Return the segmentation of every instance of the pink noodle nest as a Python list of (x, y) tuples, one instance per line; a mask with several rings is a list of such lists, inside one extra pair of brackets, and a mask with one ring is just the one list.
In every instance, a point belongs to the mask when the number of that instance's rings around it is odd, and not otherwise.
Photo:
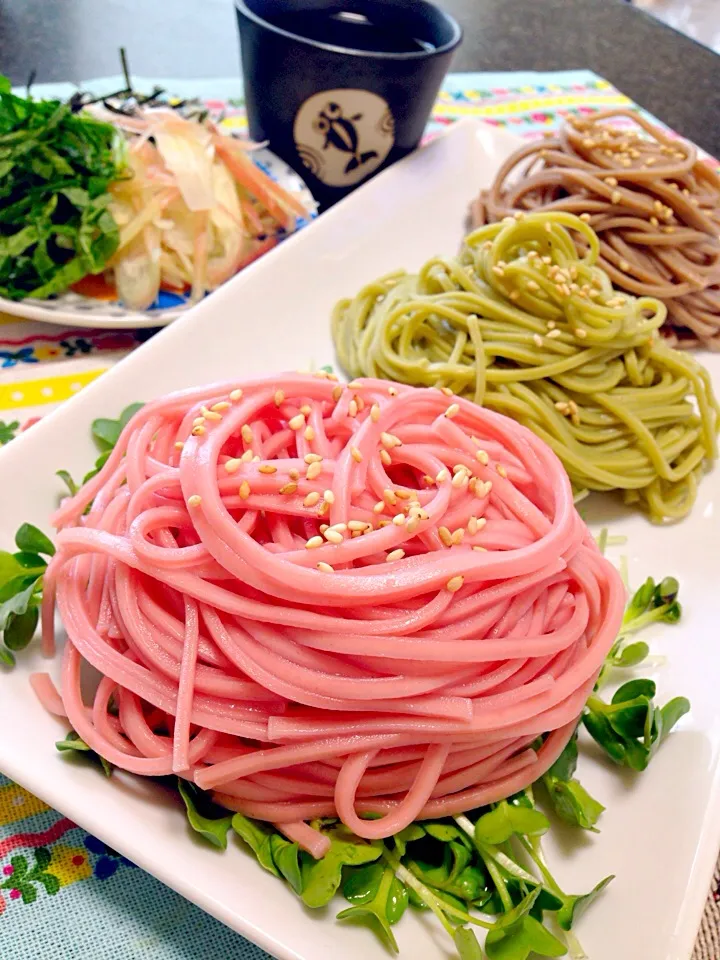
[[(209, 791), (226, 808), (274, 823), (317, 856), (328, 844), (306, 821), (336, 815), (361, 838), (387, 837), (417, 819), (453, 815), (505, 797), (533, 782), (556, 760), (570, 736), (621, 622), (625, 591), (614, 567), (601, 556), (574, 507), (568, 477), (545, 443), (514, 421), (436, 389), (418, 389), (370, 379), (339, 385), (331, 374), (288, 374), (241, 384), (218, 384), (180, 392), (149, 403), (129, 423), (102, 471), (56, 511), (57, 552), (46, 573), (43, 618), (45, 651), (51, 654), (56, 603), (66, 630), (60, 699), (49, 681), (35, 679), (36, 692), (55, 714), (61, 709), (91, 748), (122, 769), (149, 777), (177, 773)], [(81, 697), (80, 668), (84, 659), (103, 675), (90, 707)]]

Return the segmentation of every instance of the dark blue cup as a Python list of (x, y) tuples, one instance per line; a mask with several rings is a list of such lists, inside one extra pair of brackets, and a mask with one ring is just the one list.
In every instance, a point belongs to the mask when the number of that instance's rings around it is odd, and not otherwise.
[(270, 147), (302, 176), (323, 208), (331, 205), (370, 177), (413, 150), (419, 142), (454, 51), (463, 34), (456, 20), (424, 0), (236, 0), (250, 136), (259, 141), (269, 141)]

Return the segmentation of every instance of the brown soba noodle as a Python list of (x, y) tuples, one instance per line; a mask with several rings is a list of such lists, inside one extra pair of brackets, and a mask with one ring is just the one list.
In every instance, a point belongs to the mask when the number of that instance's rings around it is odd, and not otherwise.
[[(695, 147), (673, 137), (629, 110), (607, 110), (586, 118), (573, 118), (553, 137), (523, 146), (504, 163), (490, 189), (482, 192), (473, 205), (474, 225), (497, 221), (517, 210), (549, 209), (571, 212), (588, 221), (601, 240), (599, 264), (615, 286), (635, 295), (656, 297), (665, 303), (669, 312), (665, 332), (678, 347), (700, 344), (720, 351), (720, 178), (715, 169), (699, 159)], [(606, 121), (621, 117), (626, 125), (616, 127)]]

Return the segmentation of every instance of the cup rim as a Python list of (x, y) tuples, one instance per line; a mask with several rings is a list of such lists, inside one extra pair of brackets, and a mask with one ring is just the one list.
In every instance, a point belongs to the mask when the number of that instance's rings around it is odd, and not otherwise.
[(249, 8), (245, 0), (234, 0), (235, 9), (258, 26), (278, 35), (312, 48), (340, 54), (371, 59), (398, 61), (427, 59), (445, 54), (455, 49), (460, 43), (463, 37), (463, 28), (453, 16), (427, 0), (419, 0), (423, 5), (435, 8), (447, 22), (453, 31), (453, 36), (444, 44), (431, 50), (423, 50), (397, 53), (365, 50), (317, 41), (280, 27), (265, 19)]

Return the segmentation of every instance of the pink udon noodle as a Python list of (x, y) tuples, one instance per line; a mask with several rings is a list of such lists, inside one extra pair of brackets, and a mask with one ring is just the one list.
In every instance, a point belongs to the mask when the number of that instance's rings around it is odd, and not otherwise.
[[(553, 763), (568, 741), (620, 624), (625, 594), (619, 575), (599, 552), (573, 505), (570, 483), (559, 461), (543, 442), (514, 421), (435, 389), (418, 389), (370, 379), (340, 386), (330, 374), (292, 375), (186, 390), (147, 404), (129, 423), (103, 469), (56, 512), (57, 552), (45, 576), (43, 623), (45, 651), (53, 651), (53, 611), (57, 604), (66, 631), (60, 699), (46, 677), (35, 677), (35, 691), (53, 712), (63, 712), (89, 747), (122, 769), (146, 776), (177, 773), (209, 791), (224, 807), (273, 823), (317, 856), (328, 844), (306, 821), (336, 815), (362, 838), (388, 837), (416, 819), (456, 814), (505, 797), (529, 785)], [(80, 683), (81, 661), (87, 661), (102, 675), (91, 705), (84, 704)]]

